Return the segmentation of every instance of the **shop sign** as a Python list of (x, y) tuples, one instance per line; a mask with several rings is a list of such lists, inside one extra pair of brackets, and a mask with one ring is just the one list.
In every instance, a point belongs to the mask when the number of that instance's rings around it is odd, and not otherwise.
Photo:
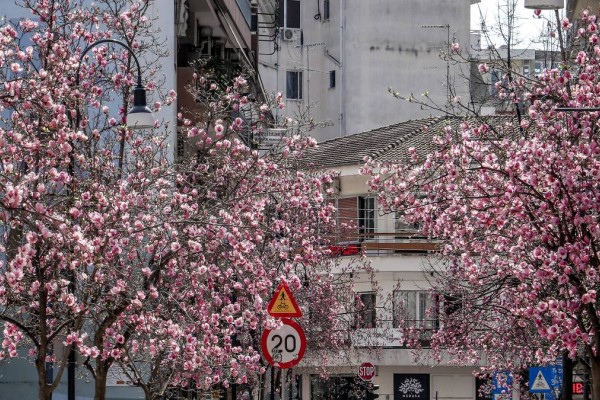
[(430, 400), (430, 374), (394, 374), (394, 400)]

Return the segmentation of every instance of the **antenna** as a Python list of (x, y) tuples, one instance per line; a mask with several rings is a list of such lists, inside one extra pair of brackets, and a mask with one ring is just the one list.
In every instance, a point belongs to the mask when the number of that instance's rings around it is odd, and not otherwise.
[(447, 45), (446, 65), (447, 63), (446, 70), (446, 99), (447, 99), (446, 103), (446, 107), (450, 107), (450, 62), (449, 58), (450, 54), (450, 25), (448, 24), (443, 25), (439, 24), (434, 24), (430, 25), (421, 25), (421, 28), (430, 29), (447, 29), (447, 40), (446, 47)]

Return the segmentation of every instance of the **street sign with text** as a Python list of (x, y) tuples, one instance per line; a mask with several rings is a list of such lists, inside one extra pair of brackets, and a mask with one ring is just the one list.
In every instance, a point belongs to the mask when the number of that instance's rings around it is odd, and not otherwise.
[(369, 381), (375, 376), (376, 370), (375, 366), (372, 363), (368, 362), (363, 362), (359, 367), (358, 376), (364, 381)]
[(291, 368), (300, 362), (303, 357), (306, 350), (306, 339), (303, 331), (299, 324), (292, 320), (286, 318), (282, 319), (283, 326), (278, 329), (267, 329), (263, 331), (261, 343), (262, 352), (265, 359), (270, 365), (283, 369)]

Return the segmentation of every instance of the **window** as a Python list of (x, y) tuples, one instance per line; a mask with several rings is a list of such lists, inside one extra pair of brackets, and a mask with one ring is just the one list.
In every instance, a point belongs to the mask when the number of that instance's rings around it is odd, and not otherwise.
[(460, 311), (461, 311), (462, 307), (462, 296), (459, 294), (455, 295), (451, 295), (445, 294), (443, 297), (443, 310), (444, 314), (448, 316)]
[(496, 97), (498, 94), (499, 88), (498, 90), (497, 84), (499, 84), (502, 80), (502, 71), (496, 70), (492, 70), (491, 75), (491, 82), (490, 93), (492, 97)]
[(185, 137), (182, 131), (178, 130), (177, 133), (177, 137), (176, 156), (178, 161), (184, 160), (183, 159), (185, 155)]
[(375, 227), (375, 198), (371, 197), (358, 197), (358, 221), (360, 237), (362, 239), (368, 239), (374, 237)]
[(289, 99), (302, 100), (302, 71), (287, 71), (286, 76), (286, 98)]
[(335, 88), (336, 83), (335, 78), (335, 70), (333, 70), (329, 72), (329, 88)]
[(427, 329), (434, 329), (438, 326), (436, 311), (433, 306), (437, 305), (430, 291), (417, 291), (395, 290), (393, 296), (393, 327), (396, 328), (410, 327), (414, 326)]
[(329, 20), (330, 18), (330, 1), (328, 0), (324, 0), (323, 5), (323, 19), (325, 20)]
[(279, 0), (278, 9), (278, 13), (277, 17), (278, 19), (279, 27), (292, 28), (300, 29), (300, 0)]
[(376, 328), (376, 293), (372, 292), (364, 292), (359, 294), (359, 298), (357, 300), (356, 328)]
[(475, 384), (476, 392), (476, 400), (492, 400), (492, 395), (493, 383), (491, 377), (487, 376), (476, 376), (476, 386)]
[(360, 380), (356, 375), (352, 376), (334, 375), (325, 379), (318, 375), (310, 375), (311, 383), (311, 399), (344, 400), (361, 400), (366, 398), (365, 389), (365, 382)]
[(410, 223), (406, 221), (405, 214), (403, 211), (395, 211), (395, 218), (394, 223), (395, 231), (398, 235), (397, 234), (396, 238), (403, 238), (408, 236), (413, 237), (419, 233), (420, 225), (422, 224), (415, 222)]

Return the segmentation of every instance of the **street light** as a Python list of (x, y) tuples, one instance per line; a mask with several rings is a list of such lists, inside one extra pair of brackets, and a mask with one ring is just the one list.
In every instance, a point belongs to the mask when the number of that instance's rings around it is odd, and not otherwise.
[[(146, 91), (142, 84), (141, 66), (138, 60), (130, 46), (123, 42), (113, 39), (103, 39), (92, 43), (83, 50), (79, 58), (79, 63), (75, 79), (75, 86), (79, 87), (79, 77), (81, 62), (86, 54), (94, 47), (103, 43), (111, 43), (119, 45), (125, 48), (133, 58), (137, 68), (137, 84), (133, 91), (133, 106), (129, 111), (126, 118), (126, 123), (127, 127), (135, 129), (145, 129), (154, 127), (154, 118), (152, 112), (147, 106)], [(79, 110), (77, 110), (77, 120), (76, 127), (79, 127), (80, 117)]]
[(564, 8), (564, 0), (524, 0), (524, 8), (536, 9), (551, 10), (556, 10)]
[[(154, 127), (154, 118), (152, 112), (147, 106), (146, 91), (142, 84), (141, 69), (140, 64), (132, 49), (126, 43), (113, 39), (103, 39), (94, 42), (89, 45), (81, 52), (75, 78), (75, 85), (78, 89), (80, 81), (80, 70), (82, 61), (85, 55), (94, 47), (104, 43), (110, 43), (118, 45), (125, 48), (134, 60), (137, 68), (137, 84), (133, 91), (133, 106), (129, 111), (126, 118), (126, 124), (128, 128), (137, 129), (146, 129)], [(75, 400), (75, 372), (76, 368), (75, 345), (73, 343), (68, 357), (67, 380), (67, 400)], [(78, 129), (81, 121), (81, 114), (78, 106), (76, 106), (76, 114), (75, 129)], [(73, 272), (70, 272), (69, 279), (69, 286), (72, 293), (75, 288), (75, 278)], [(121, 144), (120, 148), (121, 156), (119, 159), (119, 169), (121, 167), (125, 136), (123, 135), (121, 139)], [(74, 161), (72, 152), (69, 164), (69, 170), (72, 175), (74, 172)]]
[(559, 12), (558, 10), (564, 8), (564, 0), (525, 0), (524, 5), (525, 8), (533, 9), (550, 10), (554, 10), (556, 19), (559, 42), (563, 63), (567, 61), (566, 53), (564, 47)]

